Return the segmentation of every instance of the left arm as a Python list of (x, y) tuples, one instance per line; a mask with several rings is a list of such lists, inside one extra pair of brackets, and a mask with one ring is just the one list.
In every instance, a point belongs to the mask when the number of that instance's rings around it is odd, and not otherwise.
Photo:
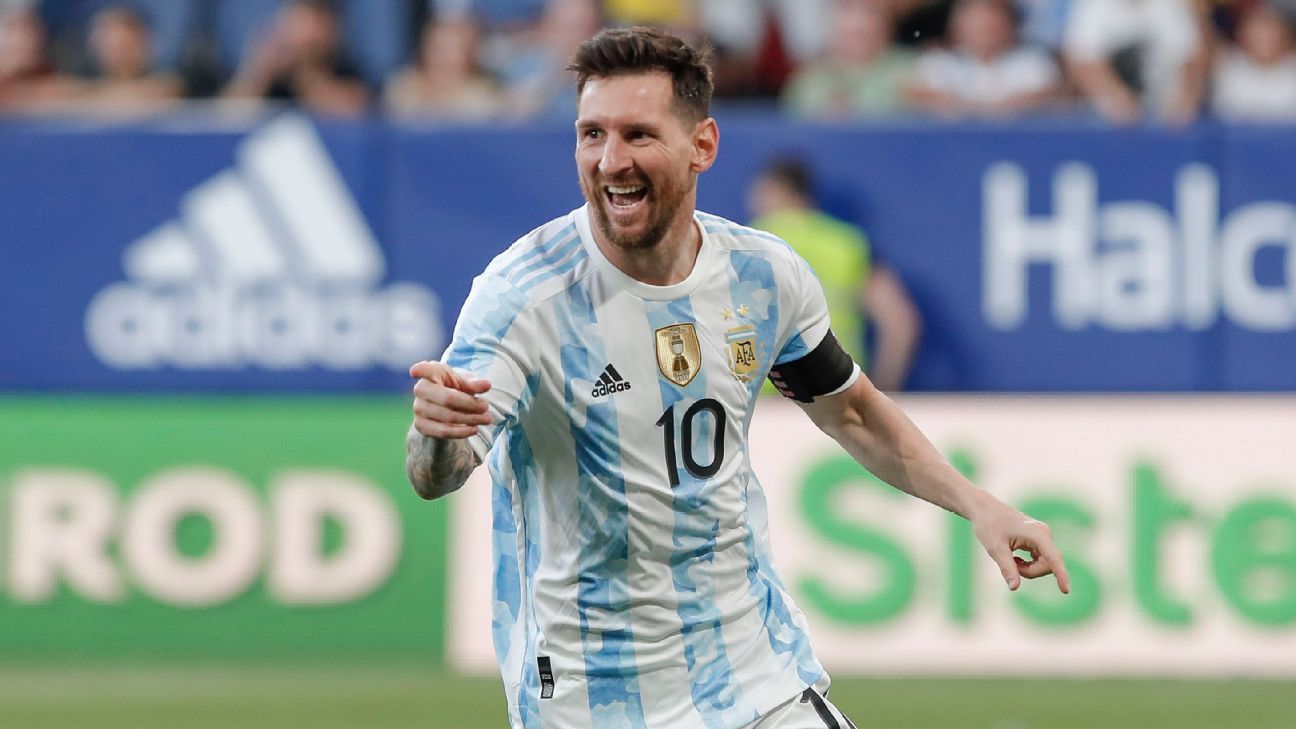
[[(1069, 580), (1061, 553), (1054, 544), (1048, 525), (1030, 518), (977, 487), (956, 471), (889, 397), (879, 390), (862, 374), (850, 387), (837, 394), (818, 397), (802, 406), (813, 422), (867, 469), (895, 487), (966, 518), (972, 523), (977, 538), (999, 567), (1010, 589), (1017, 589), (1021, 579), (1055, 574), (1060, 591), (1069, 593)], [(1013, 555), (1016, 550), (1027, 550), (1033, 556), (1029, 562)]]

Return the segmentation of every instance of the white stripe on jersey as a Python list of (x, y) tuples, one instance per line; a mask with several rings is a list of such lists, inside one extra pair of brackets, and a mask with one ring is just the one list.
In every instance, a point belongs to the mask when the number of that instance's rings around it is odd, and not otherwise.
[[(497, 425), (481, 428), (471, 443), (490, 463), (494, 487), (494, 638), (509, 701), (510, 722), (518, 729), (690, 727), (729, 729), (746, 726), (825, 675), (810, 649), (805, 622), (774, 571), (767, 540), (765, 498), (746, 455), (746, 432), (761, 383), (772, 364), (803, 357), (829, 330), (822, 290), (805, 263), (775, 237), (700, 212), (695, 216), (703, 242), (692, 274), (674, 286), (656, 287), (634, 280), (612, 266), (594, 242), (586, 208), (533, 230), (494, 260), (476, 281), (443, 360), (493, 383), (486, 395)], [(674, 346), (693, 377), (681, 387), (659, 365), (658, 348), (675, 368)], [(609, 366), (622, 377), (618, 388), (598, 387)], [(552, 687), (541, 677), (540, 658), (553, 667)]]

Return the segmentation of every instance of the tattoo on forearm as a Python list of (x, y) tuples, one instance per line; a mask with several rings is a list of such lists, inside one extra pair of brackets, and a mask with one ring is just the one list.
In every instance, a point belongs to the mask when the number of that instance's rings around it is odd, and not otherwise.
[(478, 459), (466, 440), (460, 439), (442, 439), (427, 437), (412, 431), (408, 441), (407, 476), (421, 495), (433, 497), (449, 493), (461, 486), (478, 464)]

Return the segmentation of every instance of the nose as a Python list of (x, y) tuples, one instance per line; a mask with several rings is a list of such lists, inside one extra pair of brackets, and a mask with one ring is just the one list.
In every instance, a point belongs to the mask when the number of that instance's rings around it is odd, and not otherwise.
[(625, 143), (613, 136), (609, 136), (604, 144), (599, 164), (599, 172), (604, 176), (611, 177), (629, 170), (633, 164), (632, 156), (629, 147)]

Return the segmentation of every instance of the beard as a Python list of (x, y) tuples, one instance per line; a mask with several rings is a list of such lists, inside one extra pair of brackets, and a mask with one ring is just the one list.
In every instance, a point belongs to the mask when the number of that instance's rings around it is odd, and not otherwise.
[[(649, 249), (659, 244), (664, 238), (689, 190), (687, 181), (665, 179), (660, 185), (651, 184), (644, 180), (630, 178), (604, 181), (598, 184), (587, 183), (582, 178), (582, 187), (586, 198), (591, 204), (592, 217), (605, 241), (617, 248), (629, 252)], [(647, 209), (647, 220), (633, 230), (615, 227), (610, 210), (611, 204), (604, 192), (604, 185), (641, 184), (646, 187), (644, 203)]]

